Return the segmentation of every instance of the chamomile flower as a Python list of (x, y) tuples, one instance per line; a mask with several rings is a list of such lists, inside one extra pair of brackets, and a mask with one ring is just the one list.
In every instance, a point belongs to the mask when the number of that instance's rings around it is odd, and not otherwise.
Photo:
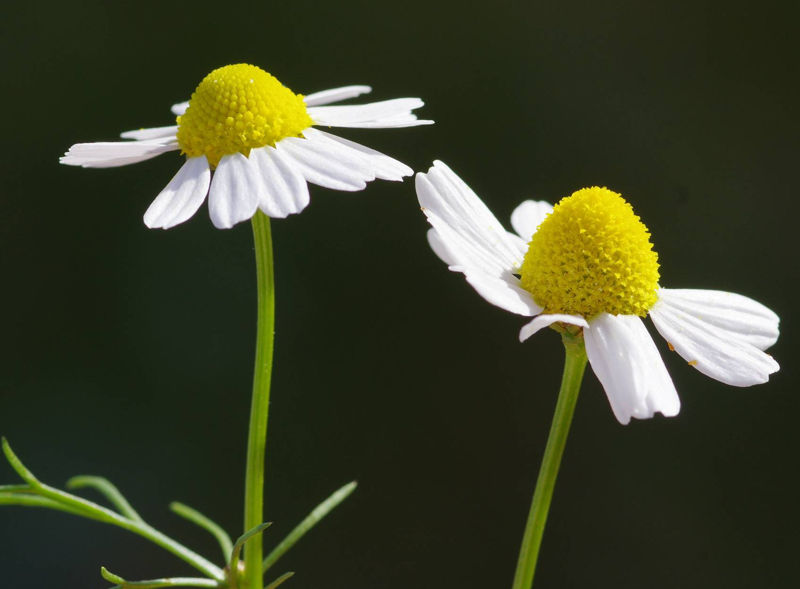
[(399, 181), (413, 173), (409, 167), (387, 155), (314, 127), (390, 128), (432, 124), (427, 120), (418, 120), (412, 111), (424, 105), (419, 98), (403, 98), (358, 105), (325, 106), (370, 92), (369, 86), (346, 86), (302, 96), (294, 93), (265, 71), (253, 65), (237, 64), (218, 68), (206, 76), (187, 102), (174, 105), (171, 110), (177, 115), (177, 125), (124, 132), (121, 136), (132, 141), (74, 144), (60, 160), (62, 164), (100, 168), (120, 166), (140, 162), (171, 151), (179, 151), (187, 158), (179, 170), (144, 214), (144, 223), (151, 228), (170, 228), (191, 218), (208, 195), (209, 215), (217, 228), (228, 228), (251, 217), (259, 208), (270, 217), (282, 218), (301, 211), (309, 204), (308, 183), (344, 191), (359, 191), (376, 178)]
[(650, 418), (657, 412), (674, 417), (681, 409), (678, 395), (661, 357), (641, 318), (648, 315), (670, 347), (701, 373), (732, 386), (748, 386), (765, 382), (780, 366), (764, 351), (777, 341), (779, 317), (759, 302), (737, 294), (713, 290), (669, 289), (659, 287), (659, 263), (647, 229), (620, 194), (598, 187), (581, 189), (554, 206), (542, 201), (525, 201), (514, 210), (510, 220), (516, 234), (506, 231), (475, 193), (442, 162), (435, 162), (428, 172), (416, 175), (417, 196), (431, 226), (427, 236), (434, 252), (454, 271), (460, 272), (486, 301), (514, 313), (535, 318), (520, 329), (519, 340), (524, 341), (542, 328), (555, 324), (582, 330), (588, 360), (604, 389), (617, 421), (626, 425), (632, 418)]

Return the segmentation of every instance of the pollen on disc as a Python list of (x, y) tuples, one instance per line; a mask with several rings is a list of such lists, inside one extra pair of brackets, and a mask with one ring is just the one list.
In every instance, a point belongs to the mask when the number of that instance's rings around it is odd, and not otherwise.
[(565, 313), (591, 317), (602, 312), (644, 316), (656, 302), (659, 277), (658, 255), (653, 249), (648, 230), (621, 195), (606, 188), (593, 187), (580, 190), (561, 200), (540, 226), (531, 241), (520, 271), (522, 285), (548, 313)]
[(206, 76), (193, 93), (186, 112), (178, 118), (178, 128), (177, 139), (183, 153), (191, 157), (205, 155), (213, 168), (224, 155), (239, 152), (249, 156), (250, 149), (271, 145), (287, 137), (298, 136), (313, 123), (308, 114), (302, 97), (284, 86), (274, 77), (258, 67), (247, 64), (237, 64), (218, 68)]

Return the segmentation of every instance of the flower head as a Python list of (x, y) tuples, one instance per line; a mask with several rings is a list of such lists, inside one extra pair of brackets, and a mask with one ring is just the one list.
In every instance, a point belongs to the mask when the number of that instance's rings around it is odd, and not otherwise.
[(122, 137), (133, 141), (75, 144), (60, 160), (63, 164), (87, 167), (114, 167), (140, 162), (170, 151), (180, 151), (187, 159), (178, 172), (147, 210), (143, 219), (148, 227), (167, 229), (187, 220), (199, 209), (208, 194), (210, 218), (217, 228), (227, 228), (248, 219), (259, 209), (271, 217), (281, 218), (302, 211), (309, 203), (308, 183), (345, 191), (359, 191), (376, 178), (397, 181), (412, 174), (412, 170), (400, 162), (374, 150), (313, 127), (392, 128), (431, 124), (429, 120), (418, 120), (412, 111), (424, 104), (419, 98), (403, 98), (360, 105), (322, 106), (370, 92), (369, 86), (347, 86), (303, 96), (293, 92), (264, 70), (249, 64), (236, 64), (218, 68), (205, 77), (187, 102), (174, 105), (172, 109), (177, 116), (176, 125), (125, 132)]
[(418, 199), (432, 227), (427, 234), (432, 249), (452, 270), (463, 273), (470, 284), (489, 302), (509, 311), (534, 318), (522, 328), (518, 337), (522, 342), (542, 328), (555, 324), (581, 329), (589, 362), (604, 388), (616, 418), (625, 425), (632, 418), (650, 418), (657, 412), (674, 417), (681, 409), (678, 395), (654, 342), (640, 318), (649, 314), (668, 346), (700, 372), (726, 384), (743, 387), (765, 382), (780, 366), (764, 351), (777, 341), (779, 317), (759, 302), (737, 294), (713, 290), (667, 289), (659, 287), (659, 264), (647, 229), (620, 194), (598, 187), (582, 189), (561, 200), (555, 207), (543, 201), (525, 201), (515, 209), (510, 220), (516, 233), (507, 232), (473, 191), (442, 162), (435, 162), (429, 172), (416, 175)]

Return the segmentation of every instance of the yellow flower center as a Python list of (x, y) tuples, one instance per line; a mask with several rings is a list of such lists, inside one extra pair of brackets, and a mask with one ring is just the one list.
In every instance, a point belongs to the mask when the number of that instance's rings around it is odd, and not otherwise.
[(541, 224), (532, 239), (520, 270), (521, 284), (548, 313), (576, 314), (589, 318), (601, 313), (645, 316), (656, 301), (659, 276), (658, 255), (653, 250), (649, 232), (628, 203), (618, 194), (605, 188), (593, 187), (582, 189), (561, 200)]
[(177, 118), (178, 127), (177, 138), (183, 153), (191, 157), (205, 155), (213, 168), (224, 155), (240, 152), (247, 156), (251, 149), (271, 145), (287, 137), (296, 136), (313, 124), (306, 110), (302, 95), (295, 94), (271, 75), (258, 67), (246, 64), (238, 64), (218, 68), (205, 77), (192, 95), (186, 113)]

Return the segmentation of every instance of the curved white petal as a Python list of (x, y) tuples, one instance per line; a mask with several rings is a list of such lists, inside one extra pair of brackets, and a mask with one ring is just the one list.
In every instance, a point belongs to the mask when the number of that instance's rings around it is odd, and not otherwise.
[(520, 331), (519, 338), (520, 342), (523, 342), (543, 328), (550, 326), (552, 323), (561, 322), (585, 328), (590, 326), (583, 317), (575, 315), (559, 314), (542, 314), (537, 316), (531, 321), (522, 327)]
[(729, 333), (731, 337), (747, 342), (761, 350), (769, 348), (777, 341), (779, 334), (779, 318), (776, 313), (757, 301), (741, 295), (724, 291), (691, 289), (662, 289), (658, 291), (659, 299), (662, 303), (684, 312)]
[(650, 315), (658, 331), (678, 354), (692, 366), (702, 373), (718, 381), (734, 386), (748, 386), (766, 382), (771, 374), (779, 370), (779, 365), (772, 357), (762, 351), (744, 336), (718, 326), (709, 321), (707, 317), (700, 317), (696, 311), (688, 311), (674, 304), (674, 299), (668, 295), (663, 299), (660, 292), (660, 298), (650, 311)]
[(418, 98), (400, 98), (360, 105), (326, 106), (312, 107), (308, 108), (308, 114), (316, 124), (328, 126), (367, 128), (381, 128), (404, 127), (430, 124), (434, 121), (418, 120), (411, 111), (423, 106), (424, 102)]
[(59, 162), (66, 165), (80, 166), (87, 168), (101, 168), (122, 166), (147, 160), (166, 152), (180, 149), (175, 138), (163, 139), (164, 138), (138, 141), (110, 142), (83, 143), (72, 145)]
[(364, 189), (367, 181), (375, 180), (375, 175), (363, 159), (354, 155), (349, 149), (330, 142), (318, 140), (313, 134), (307, 138), (288, 137), (276, 143), (276, 150), (295, 164), (298, 170), (308, 182), (336, 190), (349, 191), (356, 191)]
[(180, 116), (184, 114), (188, 108), (189, 104), (189, 101), (182, 102), (172, 105), (171, 110), (172, 113), (178, 116)]
[(274, 148), (270, 146), (251, 150), (249, 158), (259, 170), (260, 174), (264, 180), (264, 190), (259, 196), (259, 207), (264, 213), (273, 218), (284, 218), (291, 214), (299, 213), (309, 204), (310, 198), (306, 181), (296, 168)]
[(457, 265), (458, 263), (457, 255), (450, 251), (447, 244), (439, 235), (435, 229), (432, 228), (427, 231), (426, 236), (430, 247), (439, 258), (449, 266)]
[(336, 144), (339, 148), (344, 147), (351, 155), (360, 159), (371, 168), (375, 178), (392, 181), (402, 181), (403, 177), (413, 175), (413, 170), (401, 162), (377, 151), (357, 143), (317, 129), (310, 128), (302, 132), (306, 138), (313, 138), (320, 141)]
[(512, 213), (511, 218), (511, 223), (514, 230), (526, 243), (530, 242), (533, 235), (546, 216), (550, 214), (553, 209), (553, 205), (545, 201), (540, 201), (526, 200), (516, 207)]
[(372, 87), (364, 85), (351, 85), (322, 91), (305, 95), (304, 100), (306, 106), (315, 106), (333, 103), (341, 101), (371, 92)]
[(188, 158), (181, 168), (168, 184), (156, 198), (144, 214), (144, 224), (150, 228), (160, 228), (167, 229), (187, 220), (194, 214), (201, 205), (207, 194), (211, 178), (210, 168), (205, 156)]
[(652, 339), (639, 317), (624, 315), (614, 316), (603, 312), (591, 320), (589, 328), (583, 330), (587, 355), (590, 363), (605, 391), (615, 416), (622, 425), (629, 423), (631, 417), (642, 419), (652, 417), (657, 411), (668, 417), (677, 415), (680, 408), (680, 401), (671, 379)]
[(513, 273), (521, 261), (525, 250), (525, 244), (519, 237), (506, 231), (472, 190), (442, 162), (435, 162), (429, 172), (417, 174), (415, 181), (418, 199), (435, 233), (428, 236), (435, 253), (450, 265), (451, 270), (464, 273), (469, 283), (489, 302), (512, 312), (527, 316), (537, 315), (542, 310), (527, 291), (522, 288)]
[(152, 128), (144, 128), (136, 130), (127, 131), (120, 134), (122, 138), (139, 140), (143, 140), (167, 138), (176, 138), (177, 130), (178, 128), (176, 124), (172, 126), (168, 126)]
[(222, 157), (214, 173), (209, 192), (209, 213), (213, 224), (219, 229), (230, 228), (237, 223), (251, 218), (258, 208), (260, 196), (266, 192), (265, 181), (258, 166), (242, 154), (237, 152)]
[(497, 275), (504, 271), (512, 271), (520, 266), (526, 249), (526, 243), (516, 235), (506, 231), (478, 196), (443, 162), (436, 161), (427, 173), (418, 173), (415, 180), (418, 199), (429, 221), (442, 239), (447, 242), (451, 251), (459, 254), (458, 264), (468, 268), (476, 268)]
[(459, 268), (454, 266), (450, 269), (463, 272), (468, 283), (486, 300), (492, 304), (513, 313), (525, 316), (532, 316), (541, 312), (542, 308), (536, 304), (529, 292), (519, 286), (519, 281), (512, 274), (507, 274), (497, 277), (486, 274), (482, 272)]

